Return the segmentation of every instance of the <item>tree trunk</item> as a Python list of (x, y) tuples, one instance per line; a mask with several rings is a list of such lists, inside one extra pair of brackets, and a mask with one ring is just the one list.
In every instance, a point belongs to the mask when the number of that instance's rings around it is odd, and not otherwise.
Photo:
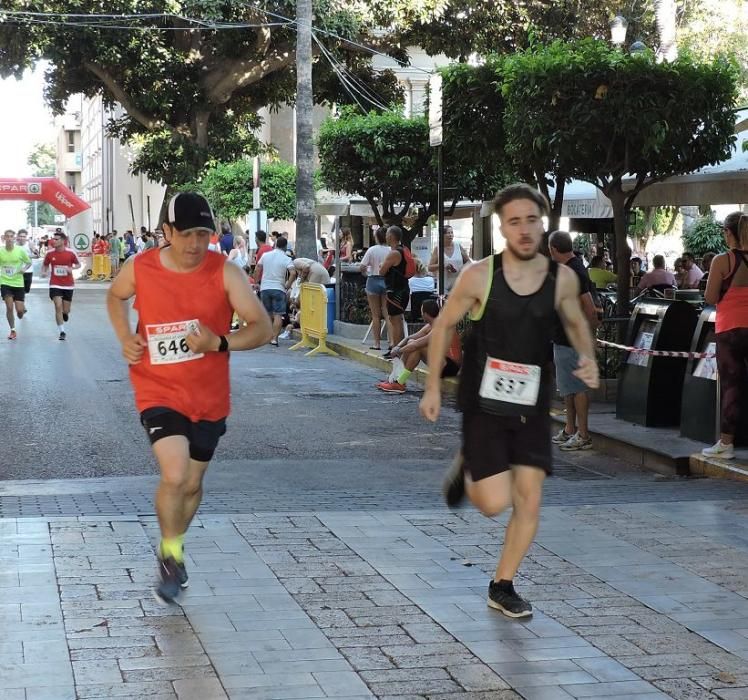
[(677, 57), (676, 30), (676, 4), (675, 0), (655, 0), (655, 11), (659, 45), (657, 53), (658, 59), (662, 61), (674, 61)]
[[(167, 185), (157, 221), (157, 228), (161, 228), (163, 223), (167, 222), (168, 214), (168, 204), (172, 197), (175, 193), (171, 187)], [(133, 231), (133, 235), (138, 235), (139, 231)]]
[[(629, 315), (630, 288), (630, 262), (631, 252), (627, 241), (628, 225), (628, 212), (625, 205), (626, 197), (618, 186), (618, 191), (606, 193), (611, 202), (613, 210), (617, 267), (617, 305), (616, 312), (618, 316), (625, 317)], [(626, 329), (625, 325), (619, 324), (619, 338), (625, 335)]]
[(297, 0), (297, 44), (296, 59), (297, 81), (296, 110), (296, 149), (297, 183), (296, 246), (296, 255), (317, 260), (314, 206), (313, 167), (313, 126), (312, 122), (313, 110), (312, 79), (312, 36), (311, 32), (312, 14), (312, 0)]

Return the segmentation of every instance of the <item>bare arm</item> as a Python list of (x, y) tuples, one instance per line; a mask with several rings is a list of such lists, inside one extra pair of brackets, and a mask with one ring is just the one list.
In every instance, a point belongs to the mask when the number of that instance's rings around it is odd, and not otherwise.
[(599, 384), (599, 377), (597, 365), (595, 359), (595, 347), (589, 324), (582, 309), (579, 294), (579, 284), (575, 274), (566, 267), (559, 267), (556, 300), (556, 306), (568, 338), (572, 345), (579, 355), (579, 368), (573, 373), (591, 388), (596, 388)]
[(427, 267), (429, 271), (433, 272), (438, 270), (438, 247), (435, 247), (432, 251), (431, 257), (429, 263)]
[(420, 404), (421, 414), (430, 421), (436, 421), (439, 415), (441, 404), (441, 373), (454, 329), (467, 313), (482, 303), (488, 282), (489, 269), (488, 258), (464, 267), (457, 279), (448, 299), (433, 325), (429, 339), (428, 356), (428, 375), (424, 395)]
[(581, 295), (580, 300), (583, 312), (590, 326), (590, 328), (595, 329), (599, 326), (599, 321), (591, 294), (589, 292)]
[(471, 260), (468, 253), (460, 246), (461, 256), (462, 254), (462, 259), (464, 264), (470, 262)]
[(391, 250), (385, 259), (380, 269), (380, 275), (384, 276), (393, 266), (397, 266), (401, 261), (401, 254), (395, 250)]
[(262, 261), (261, 259), (256, 265), (254, 273), (254, 277), (256, 285), (260, 285), (263, 271)]
[(714, 259), (710, 268), (706, 289), (704, 294), (706, 303), (710, 305), (715, 305), (718, 303), (721, 291), (722, 283), (729, 273), (730, 259), (729, 254), (721, 254)]
[(286, 284), (286, 290), (290, 289), (298, 275), (298, 272), (295, 266), (289, 270), (289, 275)]
[(146, 344), (140, 335), (132, 332), (129, 320), (129, 309), (128, 300), (134, 296), (135, 292), (134, 259), (130, 258), (126, 261), (117, 276), (112, 283), (107, 293), (107, 308), (111, 324), (122, 348), (122, 353), (129, 364), (137, 364), (142, 357)]

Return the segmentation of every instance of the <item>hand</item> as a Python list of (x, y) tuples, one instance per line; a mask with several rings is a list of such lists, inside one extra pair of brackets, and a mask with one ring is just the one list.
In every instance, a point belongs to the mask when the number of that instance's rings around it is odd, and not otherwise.
[(139, 363), (146, 348), (146, 343), (139, 334), (130, 334), (122, 343), (122, 353), (128, 364), (134, 365)]
[(402, 354), (402, 348), (399, 346), (397, 346), (393, 348), (392, 347), (391, 354), (393, 357), (400, 357)]
[(190, 350), (196, 354), (201, 354), (218, 350), (220, 343), (220, 337), (214, 333), (211, 329), (196, 321), (194, 326), (185, 337), (186, 342)]
[(451, 264), (451, 263), (447, 265), (447, 268), (446, 268), (448, 272), (453, 273), (457, 271), (455, 267)]
[(423, 395), (419, 405), (419, 409), (422, 416), (426, 419), (435, 423), (439, 416), (441, 404), (441, 391), (437, 388), (435, 389), (427, 388)]
[(585, 383), (588, 387), (594, 389), (599, 387), (599, 372), (595, 360), (581, 354), (579, 357), (578, 369), (574, 370), (573, 374)]

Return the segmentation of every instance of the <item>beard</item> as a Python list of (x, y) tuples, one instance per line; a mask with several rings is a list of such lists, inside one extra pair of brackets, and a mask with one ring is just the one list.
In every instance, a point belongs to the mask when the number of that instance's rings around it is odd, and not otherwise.
[(528, 261), (534, 259), (538, 253), (539, 247), (540, 246), (536, 246), (531, 252), (526, 253), (521, 251), (514, 247), (511, 243), (507, 241), (506, 247), (511, 253), (514, 257), (521, 261)]

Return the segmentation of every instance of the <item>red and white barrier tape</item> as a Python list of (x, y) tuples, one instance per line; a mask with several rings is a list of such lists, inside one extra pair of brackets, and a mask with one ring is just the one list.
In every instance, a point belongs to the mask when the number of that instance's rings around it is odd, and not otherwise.
[(696, 353), (681, 351), (671, 351), (651, 350), (643, 348), (638, 348), (597, 339), (597, 342), (602, 345), (615, 348), (637, 354), (644, 354), (652, 356), (669, 357), (684, 358), (705, 359), (717, 357), (715, 353)]

